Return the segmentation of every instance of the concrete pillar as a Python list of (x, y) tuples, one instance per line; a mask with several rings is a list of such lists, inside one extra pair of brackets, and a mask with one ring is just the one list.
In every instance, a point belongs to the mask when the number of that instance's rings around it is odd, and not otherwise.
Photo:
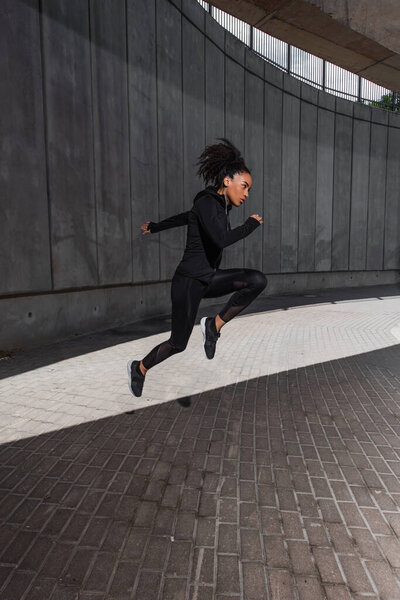
[(217, 138), (225, 136), (225, 56), (224, 52), (225, 44), (225, 30), (217, 24), (215, 20), (206, 14), (205, 31), (206, 36), (205, 43), (205, 87), (206, 121), (206, 145), (216, 143)]
[(366, 175), (369, 171), (370, 141), (370, 117), (371, 109), (365, 106), (355, 104), (354, 109), (353, 133), (352, 168), (351, 210), (350, 221), (350, 244), (349, 269), (362, 270), (366, 268), (368, 202), (368, 189), (369, 179)]
[(332, 230), (332, 270), (347, 270), (349, 265), (350, 207), (351, 179), (352, 135), (352, 104), (348, 101), (337, 98), (336, 103), (335, 136), (334, 177), (333, 213)]
[(263, 241), (263, 267), (265, 273), (279, 273), (281, 261), (282, 197), (282, 146), (283, 130), (282, 126), (283, 120), (283, 72), (265, 62), (264, 121), (263, 125), (264, 145), (264, 208)]
[[(183, 197), (183, 154), (182, 91), (182, 42), (181, 13), (174, 5), (164, 0), (157, 0), (157, 73), (158, 127), (159, 193), (159, 216), (160, 220), (181, 212), (186, 208)], [(160, 260), (160, 279), (167, 279), (171, 278), (181, 257), (186, 233), (183, 228), (175, 228), (158, 233), (161, 245)]]
[(127, 69), (125, 1), (113, 2), (106, 0), (90, 0), (90, 14), (93, 110), (96, 208), (97, 226), (97, 241), (99, 280), (100, 284), (108, 284), (132, 281), (131, 224), (130, 203), (130, 170)]
[(388, 136), (387, 170), (386, 189), (385, 233), (384, 248), (384, 269), (400, 269), (400, 173), (398, 156), (400, 156), (400, 115), (396, 115), (396, 122), (397, 128), (392, 125), (389, 129)]
[(43, 40), (48, 166), (49, 195), (54, 289), (60, 289), (95, 285), (99, 284), (98, 269), (95, 193), (94, 186), (93, 128), (89, 13), (89, 2), (80, 0), (43, 0)]
[(158, 163), (157, 96), (156, 22), (156, 0), (127, 0), (127, 30), (129, 121), (130, 147), (130, 211), (132, 227), (132, 253), (133, 281), (137, 282), (160, 279), (160, 239), (159, 234), (154, 235), (150, 234), (143, 235), (141, 225), (147, 221), (157, 222), (159, 218)]
[(298, 205), (299, 183), (299, 161), (300, 113), (300, 82), (288, 75), (284, 74), (283, 114), (282, 133), (282, 212), (281, 235), (281, 272), (297, 272), (298, 258)]
[(14, 0), (6, 0), (1, 4), (0, 19), (0, 108), (2, 116), (0, 122), (0, 294), (50, 289), (52, 285), (51, 268), (51, 253), (49, 237), (49, 219), (46, 174), (46, 165), (41, 37), (38, 0), (19, 2)]
[(182, 25), (183, 89), (183, 177), (184, 209), (190, 210), (195, 195), (203, 186), (203, 181), (196, 174), (198, 168), (195, 164), (205, 145), (205, 83), (204, 79), (205, 65), (205, 43), (204, 32), (199, 30), (187, 19), (183, 17)]
[(367, 263), (366, 268), (369, 270), (383, 270), (385, 211), (386, 179), (387, 133), (387, 125), (371, 122), (371, 129), (370, 163), (369, 174), (368, 215), (367, 258)]
[(333, 192), (334, 139), (335, 119), (335, 97), (323, 92), (318, 92), (318, 117), (317, 150), (316, 191), (315, 239), (315, 271), (331, 271), (332, 234)]
[(300, 127), (299, 208), (298, 270), (307, 272), (314, 271), (315, 265), (315, 238), (316, 184), (317, 152), (317, 122), (318, 110), (317, 106), (318, 90), (302, 83), (301, 88)]
[(244, 155), (248, 166), (252, 173), (253, 184), (248, 197), (241, 211), (242, 222), (251, 215), (258, 213), (263, 217), (263, 224), (256, 229), (251, 235), (244, 239), (244, 265), (248, 268), (253, 268), (263, 271), (263, 254), (262, 249), (263, 227), (265, 227), (264, 200), (264, 180), (263, 176), (264, 160), (263, 152), (264, 148), (264, 132), (263, 128), (264, 106), (264, 61), (246, 48), (245, 57), (245, 125), (244, 132), (245, 136)]
[[(227, 32), (225, 39), (225, 133), (227, 138), (244, 154), (244, 118), (245, 84), (244, 54), (245, 48), (241, 42), (231, 34)], [(244, 266), (244, 241), (242, 240), (226, 248), (223, 257), (221, 264), (221, 268), (238, 268)], [(230, 212), (229, 217), (232, 229), (243, 223), (243, 211), (238, 207), (234, 206)]]

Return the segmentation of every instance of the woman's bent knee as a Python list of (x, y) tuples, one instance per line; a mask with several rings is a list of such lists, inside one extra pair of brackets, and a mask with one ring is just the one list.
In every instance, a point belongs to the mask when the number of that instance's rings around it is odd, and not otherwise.
[(187, 345), (187, 343), (174, 343), (169, 340), (169, 344), (171, 345), (173, 354), (177, 353), (182, 352), (186, 349)]
[(251, 285), (261, 291), (267, 286), (268, 280), (266, 276), (262, 272), (258, 270), (254, 270), (252, 274), (251, 281)]

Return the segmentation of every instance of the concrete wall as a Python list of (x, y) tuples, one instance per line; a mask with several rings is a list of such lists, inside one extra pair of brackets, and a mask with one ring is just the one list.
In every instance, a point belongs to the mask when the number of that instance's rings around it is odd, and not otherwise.
[(182, 227), (143, 237), (139, 226), (147, 220), (156, 221), (190, 208), (195, 193), (204, 185), (196, 177), (194, 164), (203, 147), (224, 134), (240, 147), (253, 174), (254, 184), (247, 204), (231, 213), (232, 227), (241, 223), (252, 213), (262, 214), (265, 223), (246, 239), (226, 249), (221, 268), (245, 266), (262, 270), (271, 279), (265, 293), (310, 291), (321, 287), (399, 282), (400, 257), (400, 116), (358, 105), (321, 92), (288, 76), (259, 58), (213, 20), (194, 0), (4, 0), (0, 14), (0, 229), (0, 351), (22, 348), (159, 314), (170, 313), (170, 280), (184, 249), (186, 229)]

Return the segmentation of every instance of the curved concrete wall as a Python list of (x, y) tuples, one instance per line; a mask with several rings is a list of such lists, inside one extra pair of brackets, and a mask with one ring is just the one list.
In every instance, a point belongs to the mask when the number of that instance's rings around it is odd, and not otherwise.
[(264, 62), (220, 26), (193, 0), (3, 0), (0, 16), (1, 113), (0, 156), (1, 233), (0, 242), (0, 350), (6, 351), (170, 312), (170, 280), (184, 249), (186, 231), (183, 227), (143, 237), (139, 226), (147, 220), (158, 220), (190, 208), (194, 194), (203, 186), (196, 176), (194, 163), (205, 145), (224, 135), (240, 146), (255, 179), (247, 205), (230, 213), (233, 227), (255, 212), (263, 215), (264, 224), (248, 238), (226, 249), (221, 268), (245, 266), (262, 270), (269, 278), (266, 294), (339, 286), (399, 282), (400, 116), (354, 104), (317, 91)]

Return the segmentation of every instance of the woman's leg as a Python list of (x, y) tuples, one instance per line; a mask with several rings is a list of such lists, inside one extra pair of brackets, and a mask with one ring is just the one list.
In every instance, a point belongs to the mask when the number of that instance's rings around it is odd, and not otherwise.
[(218, 269), (215, 273), (203, 297), (218, 297), (229, 293), (234, 292), (217, 316), (215, 320), (216, 330), (219, 331), (223, 324), (229, 321), (247, 307), (265, 288), (268, 281), (265, 275), (261, 271), (247, 268), (233, 268), (231, 269)]
[(169, 339), (159, 344), (155, 347), (143, 358), (142, 363), (146, 370), (161, 362), (174, 354), (185, 350), (193, 328), (200, 301), (208, 285), (195, 279), (177, 274), (172, 278), (171, 289), (172, 313), (171, 335)]

